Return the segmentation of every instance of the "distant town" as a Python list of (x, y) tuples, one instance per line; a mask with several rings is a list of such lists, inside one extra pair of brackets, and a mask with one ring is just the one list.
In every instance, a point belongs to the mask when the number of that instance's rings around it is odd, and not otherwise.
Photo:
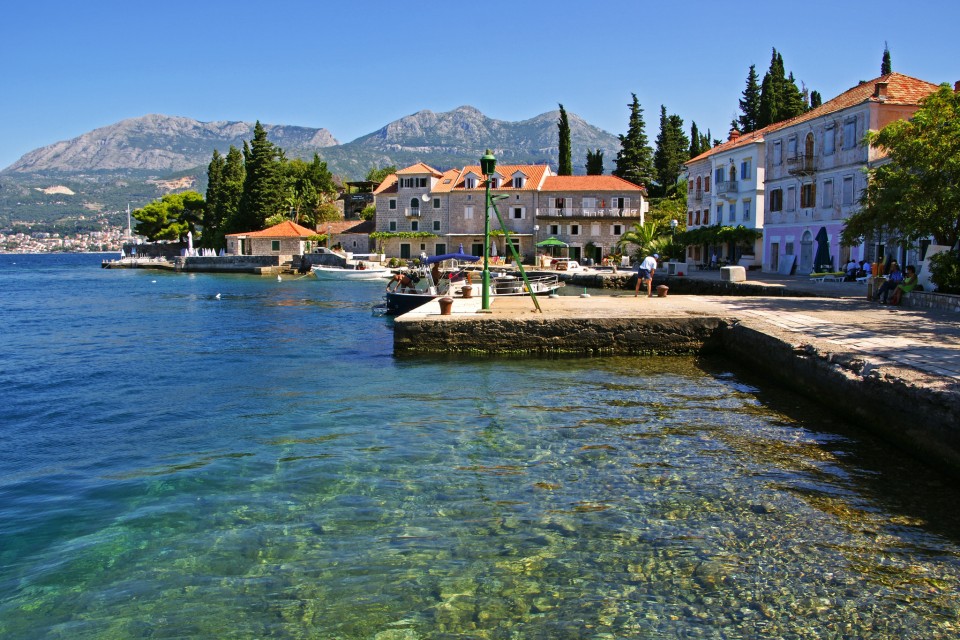
[(105, 225), (101, 231), (80, 232), (73, 234), (64, 234), (38, 231), (30, 233), (14, 232), (10, 229), (0, 229), (0, 253), (44, 253), (67, 252), (103, 252), (120, 251), (124, 242), (130, 242), (126, 227)]

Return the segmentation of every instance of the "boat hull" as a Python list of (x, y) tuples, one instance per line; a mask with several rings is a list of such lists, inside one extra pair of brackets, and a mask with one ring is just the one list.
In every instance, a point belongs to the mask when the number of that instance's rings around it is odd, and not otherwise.
[(373, 280), (377, 281), (389, 278), (392, 274), (391, 270), (387, 269), (353, 269), (337, 267), (329, 267), (313, 266), (312, 271), (317, 278), (321, 280), (365, 280), (369, 281)]

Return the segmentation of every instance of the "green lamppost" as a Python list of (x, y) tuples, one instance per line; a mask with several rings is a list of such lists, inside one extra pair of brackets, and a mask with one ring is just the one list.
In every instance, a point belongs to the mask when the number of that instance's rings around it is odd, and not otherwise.
[(490, 311), (490, 283), (489, 260), (489, 229), (491, 203), (490, 188), (491, 181), (496, 168), (496, 159), (488, 148), (480, 160), (481, 171), (485, 177), (485, 202), (483, 258), (482, 285), (482, 311)]

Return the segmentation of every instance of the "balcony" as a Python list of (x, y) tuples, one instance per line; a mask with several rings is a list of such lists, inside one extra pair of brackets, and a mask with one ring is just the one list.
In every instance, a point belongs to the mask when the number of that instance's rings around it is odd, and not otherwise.
[(641, 214), (639, 209), (635, 208), (603, 208), (589, 207), (583, 208), (572, 207), (568, 208), (554, 208), (536, 209), (536, 216), (540, 217), (571, 218), (580, 218), (584, 217), (593, 218), (619, 218), (626, 217), (639, 218)]
[(739, 191), (739, 182), (736, 180), (728, 180), (726, 181), (717, 181), (714, 185), (715, 193), (719, 196), (723, 196), (729, 194), (737, 194)]
[(693, 201), (697, 202), (701, 202), (703, 198), (703, 191), (699, 189), (693, 193), (692, 197)]
[(407, 217), (421, 217), (421, 212), (420, 208), (406, 208), (404, 214)]
[(817, 172), (817, 156), (814, 154), (802, 154), (795, 157), (787, 158), (787, 170), (789, 174), (802, 176), (811, 175)]

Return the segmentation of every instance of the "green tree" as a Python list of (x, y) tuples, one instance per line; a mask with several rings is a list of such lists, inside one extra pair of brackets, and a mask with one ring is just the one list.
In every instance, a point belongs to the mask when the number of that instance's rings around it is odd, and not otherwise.
[(810, 94), (810, 108), (812, 109), (821, 106), (822, 102), (822, 96), (818, 91), (814, 90)]
[(890, 52), (886, 41), (882, 58), (881, 69), (880, 75), (886, 75), (892, 73), (892, 65)]
[(202, 218), (205, 203), (202, 195), (194, 191), (184, 192), (164, 195), (160, 200), (156, 200), (139, 209), (135, 210), (132, 214), (138, 221), (134, 231), (151, 241), (164, 240), (172, 241), (185, 240), (189, 231), (195, 234)]
[(755, 65), (750, 65), (746, 82), (746, 86), (739, 101), (739, 105), (741, 113), (738, 120), (739, 126), (739, 130), (745, 133), (749, 133), (758, 129), (761, 93), (761, 89), (758, 76)]
[(772, 54), (770, 66), (762, 81), (756, 129), (800, 115), (806, 110), (806, 104), (803, 98), (803, 94), (797, 86), (792, 73), (788, 77), (785, 71), (782, 55), (774, 48)]
[(559, 152), (558, 175), (569, 176), (573, 174), (573, 170), (570, 137), (570, 128), (567, 114), (562, 104), (559, 107), (558, 131), (559, 137)]
[(368, 172), (365, 178), (366, 181), (381, 183), (389, 176), (397, 172), (397, 168), (394, 164), (386, 167), (378, 168), (372, 167)]
[(319, 155), (315, 153), (312, 162), (308, 163), (299, 159), (290, 160), (284, 166), (287, 202), (293, 220), (302, 224), (314, 224), (322, 218), (319, 212), (320, 207), (335, 200), (338, 190), (336, 180), (324, 161), (320, 160)]
[(657, 179), (657, 185), (656, 194), (662, 197), (676, 185), (679, 176), (683, 170), (683, 163), (690, 158), (689, 151), (690, 141), (684, 132), (682, 119), (676, 115), (667, 116), (666, 107), (661, 105), (660, 130), (656, 140), (656, 150), (654, 154), (654, 163)]
[(626, 135), (619, 135), (621, 149), (618, 153), (616, 161), (616, 168), (612, 174), (641, 186), (651, 184), (654, 176), (653, 157), (653, 152), (649, 145), (641, 108), (634, 92), (630, 106), (630, 116)]
[(631, 256), (638, 260), (657, 252), (664, 241), (661, 237), (659, 226), (655, 222), (650, 221), (642, 223), (636, 223), (628, 230), (623, 233), (617, 243), (617, 247), (623, 252), (630, 245), (634, 246)]
[(861, 197), (861, 209), (849, 217), (841, 236), (841, 243), (850, 246), (858, 244), (866, 237), (875, 233), (896, 233), (906, 244), (932, 236), (937, 244), (954, 247), (960, 239), (960, 95), (945, 84), (922, 100), (918, 109), (910, 120), (896, 120), (877, 132), (867, 132), (867, 142), (885, 152), (890, 161), (869, 170), (868, 185)]
[(204, 209), (202, 221), (203, 232), (201, 246), (212, 248), (216, 247), (215, 241), (218, 231), (222, 236), (222, 231), (224, 220), (217, 216), (222, 215), (222, 207), (218, 204), (224, 190), (223, 173), (226, 162), (224, 157), (215, 149), (207, 169), (208, 183), (206, 194), (206, 205)]
[(249, 228), (245, 228), (239, 222), (239, 207), (242, 196), (246, 173), (243, 155), (239, 149), (231, 145), (227, 154), (222, 172), (221, 185), (217, 198), (216, 206), (220, 210), (214, 215), (223, 221), (221, 230), (216, 232), (216, 238), (211, 240), (211, 246), (218, 248), (225, 248), (225, 240), (223, 236), (227, 233), (249, 231)]
[(246, 172), (238, 214), (238, 224), (244, 225), (243, 231), (253, 231), (263, 229), (266, 219), (275, 214), (284, 212), (287, 208), (288, 197), (284, 190), (284, 179), (282, 166), (284, 159), (282, 151), (267, 139), (267, 133), (258, 120), (255, 125), (253, 141), (244, 144), (244, 155)]
[(586, 175), (602, 175), (604, 171), (603, 157), (604, 153), (599, 147), (595, 152), (588, 149), (587, 151), (586, 164)]

